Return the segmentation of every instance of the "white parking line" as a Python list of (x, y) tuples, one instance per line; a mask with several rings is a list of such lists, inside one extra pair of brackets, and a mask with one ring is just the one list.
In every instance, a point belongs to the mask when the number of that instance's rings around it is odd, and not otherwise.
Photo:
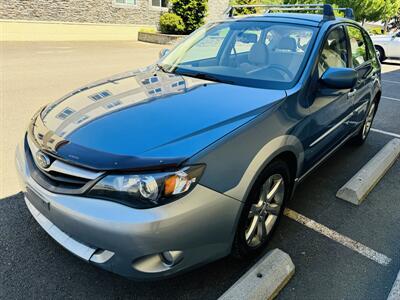
[(374, 132), (380, 133), (383, 134), (394, 137), (399, 138), (400, 138), (400, 134), (398, 134), (382, 130), (373, 128), (369, 129)]
[(387, 299), (388, 300), (396, 300), (400, 299), (400, 270), (395, 281), (393, 285), (390, 293)]
[(352, 250), (382, 265), (386, 266), (390, 264), (391, 260), (390, 258), (374, 250), (335, 231), (306, 217), (290, 209), (286, 208), (284, 212), (284, 215), (297, 222), (331, 239)]
[(385, 80), (382, 80), (383, 82), (392, 83), (400, 84), (400, 81)]
[(400, 99), (395, 98), (391, 97), (381, 96), (381, 98), (394, 101), (399, 101), (400, 103)]

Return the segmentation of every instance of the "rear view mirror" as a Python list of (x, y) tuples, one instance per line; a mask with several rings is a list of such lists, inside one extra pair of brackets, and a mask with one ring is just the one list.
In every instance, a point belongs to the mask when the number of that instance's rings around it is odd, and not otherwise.
[(348, 68), (328, 68), (324, 73), (321, 78), (321, 82), (326, 86), (330, 88), (337, 89), (350, 89), (354, 87), (356, 83), (358, 78), (358, 74), (354, 69)]
[(257, 38), (258, 38), (257, 34), (251, 33), (245, 33), (241, 32), (243, 33), (239, 33), (237, 37), (237, 41), (239, 41), (243, 43), (249, 44), (253, 44), (257, 42)]

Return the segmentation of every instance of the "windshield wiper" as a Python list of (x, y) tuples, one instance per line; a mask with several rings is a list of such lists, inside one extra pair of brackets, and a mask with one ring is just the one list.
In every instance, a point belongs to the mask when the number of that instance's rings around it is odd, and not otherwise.
[(184, 72), (176, 72), (176, 74), (202, 79), (216, 82), (232, 84), (234, 83), (234, 81), (226, 80), (207, 73), (195, 72), (188, 72), (182, 71)]
[(156, 63), (156, 67), (160, 70), (165, 73), (169, 73), (171, 74), (174, 72), (171, 72), (167, 71), (165, 67), (162, 65), (158, 63)]

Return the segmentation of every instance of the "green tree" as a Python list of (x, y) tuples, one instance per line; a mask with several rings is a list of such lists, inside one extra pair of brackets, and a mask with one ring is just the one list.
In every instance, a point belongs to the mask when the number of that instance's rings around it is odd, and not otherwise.
[(389, 21), (393, 18), (397, 16), (399, 14), (400, 6), (400, 0), (386, 0), (382, 8), (381, 14), (382, 18), (382, 21), (384, 21), (384, 32), (386, 32), (388, 28)]
[[(256, 8), (254, 7), (242, 7), (244, 8), (239, 8), (235, 9), (234, 13), (235, 17), (237, 15), (248, 15), (255, 14), (256, 12)], [(233, 6), (234, 5), (252, 5), (257, 4), (257, 1), (255, 0), (236, 0), (232, 1)]]
[[(400, 0), (325, 0), (324, 3), (331, 4), (337, 7), (345, 7), (352, 8), (355, 16), (356, 21), (364, 22), (365, 21), (377, 21), (383, 19), (383, 7), (385, 6), (385, 2), (400, 2)], [(311, 4), (316, 2), (312, 0), (284, 0), (285, 3), (295, 4), (298, 3)], [(394, 11), (393, 17), (396, 13)]]
[(207, 0), (171, 0), (172, 8), (172, 12), (181, 17), (185, 26), (185, 33), (190, 33), (198, 28), (204, 24), (204, 17), (206, 16), (207, 8)]

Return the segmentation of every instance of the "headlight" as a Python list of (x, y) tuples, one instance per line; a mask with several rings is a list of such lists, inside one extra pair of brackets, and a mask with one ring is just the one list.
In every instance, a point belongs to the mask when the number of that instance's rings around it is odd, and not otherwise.
[(115, 201), (137, 208), (148, 208), (165, 204), (173, 201), (192, 190), (199, 180), (204, 170), (205, 165), (195, 165), (186, 167), (174, 172), (166, 172), (139, 174), (128, 174), (108, 175), (95, 184), (93, 188), (86, 194), (91, 197), (106, 199)]

